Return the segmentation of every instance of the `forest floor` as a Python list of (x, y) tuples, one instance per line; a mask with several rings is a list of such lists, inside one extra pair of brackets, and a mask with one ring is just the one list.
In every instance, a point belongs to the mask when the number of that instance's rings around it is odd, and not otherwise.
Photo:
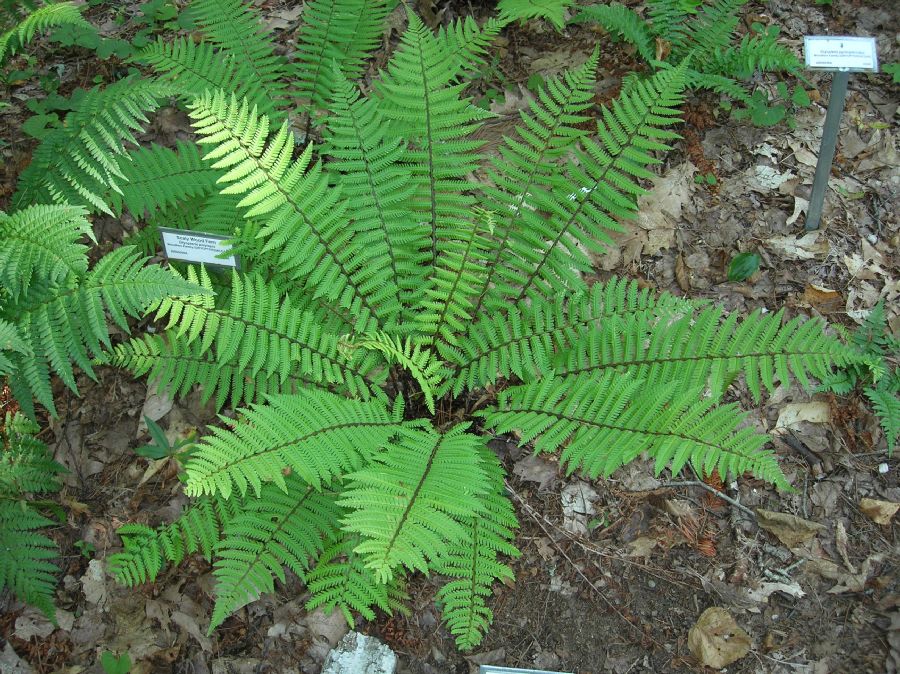
[[(561, 474), (556, 462), (536, 458), (502, 437), (492, 443), (504, 462), (521, 525), (515, 582), (500, 587), (492, 602), (494, 625), (477, 653), (459, 654), (433, 606), (434, 582), (420, 576), (409, 589), (412, 613), (357, 623), (356, 629), (384, 640), (398, 655), (401, 674), (465, 674), (485, 663), (582, 673), (704, 671), (687, 646), (688, 633), (709, 606), (725, 609), (751, 638), (750, 651), (726, 671), (823, 674), (897, 671), (900, 661), (900, 517), (879, 525), (862, 498), (900, 504), (900, 456), (888, 457), (878, 424), (859, 398), (779, 390), (756, 406), (743, 387), (731, 391), (750, 413), (750, 424), (774, 433), (776, 450), (796, 492), (786, 494), (746, 477), (721, 487), (738, 505), (718, 499), (701, 486), (672, 484), (654, 477), (651, 465), (638, 461), (603, 481)], [(616, 250), (596, 259), (596, 276), (627, 275), (653, 288), (718, 302), (740, 312), (785, 308), (788, 314), (820, 315), (853, 329), (880, 298), (887, 303), (892, 331), (900, 332), (900, 251), (898, 132), (900, 89), (887, 75), (852, 75), (821, 230), (802, 233), (823, 123), (831, 75), (811, 72), (813, 105), (796, 111), (795, 126), (760, 128), (730, 120), (710, 96), (689, 99), (681, 140)], [(214, 418), (194, 397), (174, 404), (120, 371), (101, 369), (98, 384), (83, 377), (80, 398), (60, 390), (61, 419), (48, 424), (42, 436), (69, 471), (60, 498), (69, 520), (51, 533), (62, 548), (59, 627), (12, 601), (0, 605), (0, 672), (100, 673), (99, 654), (130, 652), (134, 672), (206, 673), (318, 672), (327, 651), (349, 629), (340, 614), (305, 613), (302, 589), (296, 581), (238, 612), (208, 638), (212, 586), (210, 565), (196, 558), (134, 591), (118, 586), (104, 571), (104, 560), (120, 546), (114, 530), (131, 520), (154, 524), (172, 519), (185, 503), (174, 462), (149, 462), (132, 451), (147, 440), (138, 420), (150, 414), (173, 436), (202, 427)], [(596, 98), (608, 100), (632, 64), (626, 51), (585, 26), (559, 34), (542, 22), (507, 28), (500, 41), (498, 119), (483, 133), (488, 146), (498, 141), (528, 98), (526, 83), (535, 72), (545, 76), (584, 60), (599, 40), (603, 66)], [(900, 61), (900, 2), (839, 0), (820, 6), (809, 0), (772, 0), (748, 5), (749, 18), (782, 26), (785, 39), (799, 52), (803, 34), (876, 35), (883, 63)], [(35, 144), (21, 132), (27, 98), (44, 94), (22, 85), (0, 113), (4, 175), (0, 176), (0, 207)], [(34, 53), (53, 53), (64, 90), (87, 85), (109, 67), (86, 52), (45, 44)], [(297, 2), (271, 0), (256, 3), (290, 53), (300, 15)], [(759, 252), (762, 268), (745, 282), (726, 281), (728, 261), (738, 252)], [(149, 137), (164, 144), (188, 131), (182, 114), (158, 114)], [(98, 239), (108, 248), (121, 240), (129, 223), (99, 221)], [(472, 9), (450, 4), (445, 19)], [(757, 508), (794, 516), (773, 521)], [(103, 26), (103, 5), (87, 17)], [(715, 185), (694, 178), (714, 174)]]

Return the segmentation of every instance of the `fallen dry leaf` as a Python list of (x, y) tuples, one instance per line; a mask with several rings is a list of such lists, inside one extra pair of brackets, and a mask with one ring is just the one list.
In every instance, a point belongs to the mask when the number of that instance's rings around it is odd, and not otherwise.
[(866, 498), (860, 500), (860, 508), (862, 512), (879, 525), (888, 525), (893, 517), (900, 509), (900, 503), (895, 503), (887, 501)]
[(657, 541), (654, 537), (642, 536), (628, 543), (628, 552), (626, 553), (628, 557), (638, 557), (646, 559), (649, 559), (652, 554), (653, 549), (657, 546)]
[(759, 526), (773, 534), (787, 547), (791, 549), (813, 538), (817, 533), (826, 527), (818, 523), (803, 519), (795, 515), (759, 509), (755, 509)]
[(738, 626), (731, 615), (722, 607), (710, 607), (704, 611), (697, 622), (691, 629), (688, 636), (688, 645), (693, 655), (702, 665), (718, 669), (725, 667), (748, 654), (752, 643), (749, 634)]
[(820, 240), (821, 234), (818, 230), (806, 234), (802, 237), (786, 236), (773, 237), (765, 241), (769, 247), (786, 259), (812, 259), (826, 256), (830, 249), (828, 241), (824, 239)]
[(807, 284), (804, 290), (803, 298), (806, 303), (824, 313), (829, 313), (843, 310), (844, 306), (844, 300), (838, 291), (828, 288), (811, 284)]
[(532, 454), (529, 454), (516, 462), (513, 468), (513, 473), (524, 481), (537, 483), (540, 490), (544, 490), (558, 478), (558, 474), (557, 465)]
[(883, 561), (885, 555), (875, 554), (867, 558), (862, 564), (858, 573), (849, 573), (832, 561), (821, 558), (809, 558), (804, 566), (807, 570), (816, 572), (825, 579), (836, 581), (836, 585), (827, 591), (828, 594), (840, 594), (848, 592), (862, 592), (871, 573), (873, 565)]
[(790, 584), (779, 582), (764, 582), (754, 589), (748, 590), (747, 597), (756, 602), (765, 602), (774, 592), (781, 592), (798, 599), (804, 597), (806, 594), (802, 589), (798, 583), (795, 581)]
[(790, 428), (796, 426), (799, 422), (822, 423), (827, 423), (831, 421), (831, 415), (829, 403), (822, 401), (812, 401), (801, 403), (791, 403), (784, 406), (779, 413), (775, 428)]

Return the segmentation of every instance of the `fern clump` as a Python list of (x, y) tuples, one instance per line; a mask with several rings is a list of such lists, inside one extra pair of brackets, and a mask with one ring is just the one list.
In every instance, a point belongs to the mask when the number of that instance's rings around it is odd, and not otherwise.
[[(757, 125), (772, 125), (782, 120), (787, 112), (784, 104), (770, 105), (768, 95), (759, 90), (753, 91), (747, 84), (757, 73), (778, 72), (801, 78), (802, 64), (793, 52), (778, 41), (779, 31), (777, 26), (766, 27), (754, 22), (751, 34), (744, 35), (737, 44), (733, 40), (739, 24), (738, 13), (748, 0), (711, 0), (707, 2), (686, 2), (682, 0), (647, 0), (647, 13), (642, 16), (629, 6), (616, 2), (583, 6), (573, 19), (572, 23), (597, 23), (615, 39), (631, 43), (640, 57), (655, 68), (663, 64), (676, 64), (687, 60), (686, 86), (691, 89), (710, 89), (744, 105), (733, 112), (737, 118), (749, 117)], [(779, 95), (797, 105), (808, 104), (808, 95), (799, 85), (789, 97), (786, 84), (778, 82)]]
[[(443, 620), (463, 650), (478, 646), (492, 620), (489, 599), (495, 582), (510, 579), (517, 519), (504, 487), (504, 470), (487, 443), (494, 433), (513, 431), (535, 452), (558, 454), (567, 470), (599, 478), (645, 453), (663, 470), (755, 476), (788, 487), (766, 438), (744, 426), (744, 413), (724, 399), (730, 384), (742, 376), (755, 399), (796, 377), (804, 386), (858, 360), (857, 352), (825, 333), (823, 323), (758, 313), (742, 319), (701, 303), (650, 293), (625, 280), (588, 284), (592, 253), (602, 252), (636, 209), (642, 185), (676, 139), (683, 93), (696, 73), (681, 59), (662, 64), (650, 78), (634, 81), (608, 106), (592, 110), (599, 54), (546, 83), (494, 158), (482, 156), (478, 132), (490, 114), (471, 104), (465, 76), (516, 11), (512, 3), (481, 28), (469, 18), (432, 33), (412, 12), (397, 50), (364, 91), (354, 83), (384, 29), (387, 5), (377, 0), (312, 0), (294, 61), (280, 57), (249, 3), (194, 0), (188, 7), (199, 28), (196, 35), (150, 46), (134, 59), (153, 73), (91, 92), (69, 122), (40, 146), (15, 198), (19, 210), (0, 219), (25, 254), (0, 248), (0, 366), (10, 370), (17, 393), (50, 406), (49, 373), (74, 386), (74, 365), (91, 374), (97, 361), (124, 367), (178, 396), (198, 386), (204, 398), (232, 411), (195, 444), (184, 464), (185, 490), (195, 501), (176, 521), (156, 529), (133, 524), (121, 528), (123, 550), (110, 559), (110, 569), (127, 585), (155, 580), (164, 565), (198, 551), (212, 561), (217, 587), (210, 629), (293, 573), (310, 591), (309, 607), (339, 608), (349, 620), (402, 609), (406, 582), (416, 571), (439, 576)], [(226, 233), (242, 264), (240, 272), (181, 265), (176, 271), (142, 266), (159, 225)], [(132, 149), (143, 115), (174, 96), (188, 111), (196, 143)], [(127, 212), (146, 227), (90, 269), (84, 258), (89, 211)], [(156, 329), (113, 345), (106, 330), (106, 314), (125, 330), (127, 317), (148, 309)], [(291, 121), (296, 100), (322, 143), (300, 146)], [(58, 244), (47, 251), (38, 244), (51, 236)]]
[(55, 524), (52, 520), (44, 516), (28, 496), (57, 491), (61, 488), (57, 476), (66, 470), (53, 460), (47, 446), (34, 437), (38, 427), (22, 415), (6, 413), (0, 428), (0, 551), (0, 589), (8, 589), (20, 600), (39, 608), (50, 620), (55, 620), (54, 593), (58, 568), (51, 562), (59, 555), (56, 543), (39, 531)]

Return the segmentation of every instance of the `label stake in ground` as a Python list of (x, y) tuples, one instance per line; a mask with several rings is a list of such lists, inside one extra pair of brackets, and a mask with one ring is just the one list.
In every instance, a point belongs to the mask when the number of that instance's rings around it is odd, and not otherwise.
[(820, 148), (805, 226), (806, 230), (817, 230), (820, 224), (826, 187), (832, 164), (846, 95), (850, 72), (877, 72), (878, 66), (875, 37), (827, 36), (805, 36), (804, 41), (805, 64), (808, 69), (834, 72)]
[(170, 259), (194, 263), (201, 263), (235, 268), (240, 269), (239, 257), (235, 255), (224, 257), (218, 257), (230, 250), (226, 244), (230, 237), (200, 232), (159, 227), (165, 257)]

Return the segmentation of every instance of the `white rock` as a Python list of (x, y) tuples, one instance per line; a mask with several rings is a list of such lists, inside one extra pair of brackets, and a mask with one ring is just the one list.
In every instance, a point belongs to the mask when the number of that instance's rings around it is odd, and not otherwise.
[(327, 657), (321, 674), (394, 674), (397, 664), (396, 656), (389, 647), (382, 643), (378, 639), (355, 632), (348, 632)]

